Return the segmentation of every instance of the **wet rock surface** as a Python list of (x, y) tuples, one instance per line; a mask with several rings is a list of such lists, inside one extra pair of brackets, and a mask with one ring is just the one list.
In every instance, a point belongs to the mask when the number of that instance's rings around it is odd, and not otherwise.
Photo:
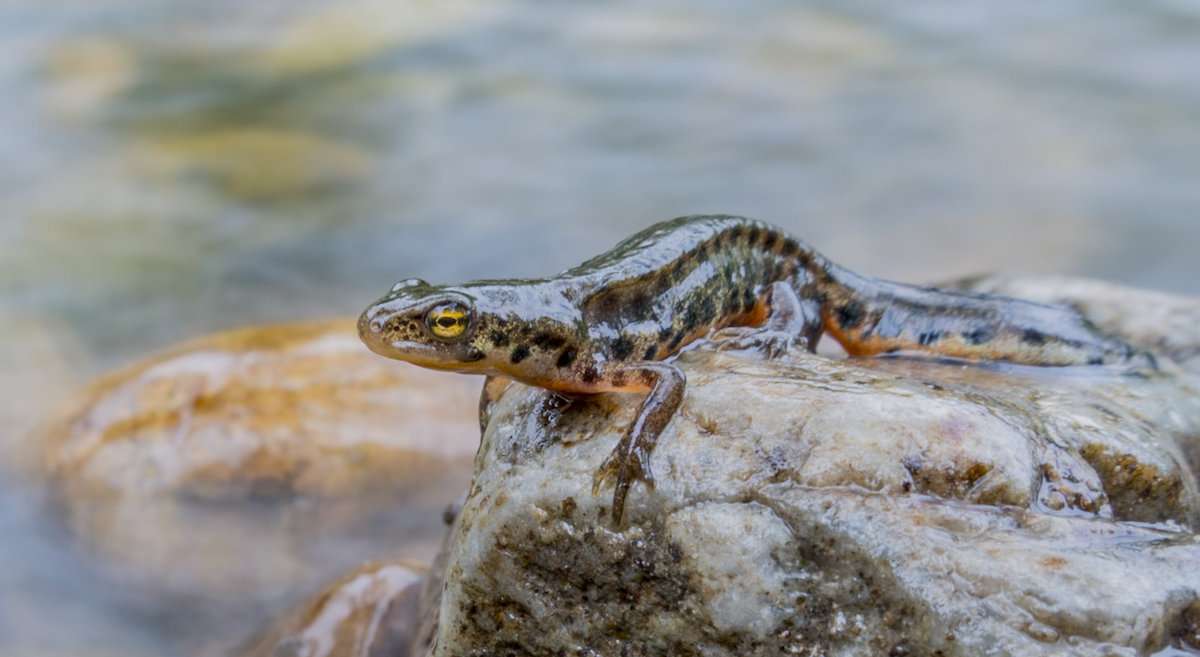
[[(614, 528), (608, 516), (612, 489), (591, 495), (592, 476), (632, 419), (640, 395), (605, 395), (561, 405), (539, 389), (513, 385), (501, 398), (485, 435), (472, 488), (429, 585), (439, 614), (417, 646), (432, 655), (549, 654), (1136, 655), (1174, 649), (1200, 650), (1200, 543), (1194, 533), (1200, 514), (1194, 453), (1200, 430), (1200, 378), (1171, 366), (1156, 374), (1094, 368), (1038, 368), (877, 358), (834, 360), (795, 351), (771, 362), (751, 353), (718, 352), (701, 348), (677, 359), (689, 378), (686, 399), (651, 456), (657, 488), (634, 487), (626, 504), (626, 525)], [(1099, 287), (1090, 292), (1093, 303), (1108, 303)], [(1161, 340), (1147, 332), (1134, 340)]]
[(87, 553), (98, 556), (123, 585), (134, 584), (153, 591), (204, 596), (209, 599), (270, 600), (334, 575), (366, 558), (432, 556), (444, 532), (442, 509), (466, 488), (478, 439), (476, 410), (479, 380), (399, 366), (364, 350), (348, 319), (247, 329), (203, 338), (98, 381), (41, 434), (44, 471), (55, 509)]

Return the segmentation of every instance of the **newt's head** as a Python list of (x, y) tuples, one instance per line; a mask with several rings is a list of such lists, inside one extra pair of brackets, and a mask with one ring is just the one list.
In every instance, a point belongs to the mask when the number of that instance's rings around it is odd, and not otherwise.
[(481, 371), (485, 353), (473, 344), (472, 338), (479, 323), (475, 306), (475, 299), (460, 288), (433, 286), (419, 279), (408, 279), (395, 285), (389, 293), (367, 308), (358, 321), (359, 336), (370, 349), (378, 354), (431, 368), (465, 371)]

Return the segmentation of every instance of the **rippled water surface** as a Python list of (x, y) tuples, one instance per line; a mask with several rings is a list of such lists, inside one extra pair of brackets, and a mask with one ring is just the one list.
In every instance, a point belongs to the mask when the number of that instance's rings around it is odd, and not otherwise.
[[(396, 280), (414, 275), (435, 281), (554, 273), (580, 261), (653, 221), (690, 213), (742, 213), (782, 225), (849, 267), (889, 278), (923, 281), (991, 270), (1076, 273), (1183, 293), (1200, 294), (1200, 65), (1200, 5), (1193, 1), (1005, 3), (656, 1), (636, 3), (446, 1), (240, 2), (12, 0), (1, 7), (0, 146), (6, 155), (0, 176), (0, 443), (18, 471), (32, 457), (21, 438), (80, 381), (182, 338), (249, 323), (355, 313)], [(35, 489), (7, 478), (0, 513), (0, 654), (155, 654), (177, 649), (177, 622), (122, 611), (121, 593), (92, 581), (63, 535), (43, 517)]]

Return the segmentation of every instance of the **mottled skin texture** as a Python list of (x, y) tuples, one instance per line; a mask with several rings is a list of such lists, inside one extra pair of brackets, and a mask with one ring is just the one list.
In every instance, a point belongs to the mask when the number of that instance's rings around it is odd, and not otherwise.
[[(1001, 361), (1038, 366), (1109, 365), (1155, 368), (1152, 356), (1102, 333), (1072, 309), (1009, 298), (893, 283), (859, 275), (831, 263), (804, 243), (760, 222), (736, 216), (691, 216), (660, 223), (629, 238), (610, 251), (549, 279), (475, 281), (457, 286), (433, 286), (416, 279), (405, 280), (364, 312), (359, 321), (359, 335), (374, 352), (423, 366), (512, 379), (567, 395), (622, 391), (649, 391), (635, 420), (595, 475), (594, 491), (615, 475), (613, 518), (619, 524), (629, 487), (639, 479), (654, 487), (648, 458), (657, 438), (682, 401), (686, 377), (668, 360), (689, 343), (707, 336), (733, 347), (756, 347), (775, 355), (797, 342), (813, 351), (821, 334), (828, 332), (853, 356), (900, 352), (973, 360)], [(481, 417), (504, 386), (499, 379), (489, 379), (481, 405)]]

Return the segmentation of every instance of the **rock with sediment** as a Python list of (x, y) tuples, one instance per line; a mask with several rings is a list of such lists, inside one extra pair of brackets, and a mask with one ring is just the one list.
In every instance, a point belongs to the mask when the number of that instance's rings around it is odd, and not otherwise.
[[(620, 528), (610, 520), (611, 487), (591, 495), (592, 476), (633, 418), (640, 394), (598, 395), (563, 406), (542, 390), (514, 384), (500, 399), (483, 440), (474, 483), (430, 584), (438, 620), (428, 625), (415, 653), (440, 656), (497, 654), (908, 655), (1147, 655), (1169, 648), (1200, 650), (1200, 498), (1193, 455), (1200, 432), (1200, 377), (1167, 364), (1161, 372), (981, 365), (886, 358), (832, 359), (795, 351), (770, 362), (755, 354), (698, 348), (676, 360), (689, 379), (686, 398), (652, 454), (656, 489), (634, 486)], [(1171, 298), (1180, 313), (1197, 307), (1194, 300)], [(1105, 304), (1104, 288), (1096, 288), (1091, 301)]]

